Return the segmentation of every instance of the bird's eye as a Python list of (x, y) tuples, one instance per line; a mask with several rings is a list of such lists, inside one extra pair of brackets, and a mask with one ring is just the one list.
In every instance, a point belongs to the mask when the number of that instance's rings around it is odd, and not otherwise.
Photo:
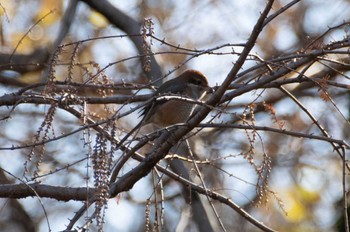
[(195, 78), (193, 80), (192, 78), (190, 82), (193, 84), (198, 85), (202, 85), (202, 80)]

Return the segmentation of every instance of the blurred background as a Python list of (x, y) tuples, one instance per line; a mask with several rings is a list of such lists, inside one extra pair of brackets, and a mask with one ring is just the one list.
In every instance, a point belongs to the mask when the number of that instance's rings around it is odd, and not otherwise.
[[(318, 140), (298, 138), (279, 133), (233, 129), (227, 128), (204, 128), (191, 141), (192, 147), (198, 159), (211, 161), (200, 166), (208, 188), (227, 196), (261, 222), (279, 231), (342, 231), (343, 198), (342, 181), (342, 161), (330, 143)], [(137, 85), (147, 85), (151, 79), (145, 73), (139, 58), (140, 51), (124, 30), (112, 24), (100, 13), (93, 10), (83, 1), (79, 1), (68, 32), (59, 40), (64, 15), (69, 8), (70, 1), (45, 0), (2, 0), (0, 4), (1, 19), (0, 36), (0, 96), (15, 92), (28, 85), (44, 81), (49, 67), (53, 67), (55, 81), (66, 81), (67, 77), (76, 82), (83, 82), (98, 72), (98, 77), (92, 84), (129, 83)], [(188, 68), (199, 70), (207, 76), (211, 86), (219, 86), (228, 74), (242, 49), (239, 45), (246, 42), (265, 4), (266, 0), (180, 1), (168, 0), (122, 1), (110, 0), (111, 5), (141, 24), (145, 18), (151, 19), (154, 38), (147, 38), (160, 69), (161, 75), (153, 78), (172, 78)], [(47, 105), (21, 104), (13, 108), (0, 105), (0, 166), (3, 170), (0, 176), (0, 183), (17, 183), (34, 180), (57, 186), (84, 187), (94, 185), (91, 162), (87, 157), (94, 145), (95, 134), (83, 130), (72, 135), (40, 146), (11, 150), (12, 146), (23, 146), (47, 138), (54, 138), (78, 129), (82, 122), (65, 111), (59, 109), (53, 114), (52, 125), (43, 125), (51, 108)], [(313, 0), (302, 0), (290, 9), (280, 15), (266, 26), (241, 71), (246, 71), (258, 64), (256, 57), (266, 60), (294, 54), (349, 37), (349, 26), (333, 29), (324, 36), (325, 31), (350, 20), (350, 1), (344, 0), (323, 1)], [(326, 93), (332, 98), (325, 97), (324, 90), (316, 86), (296, 83), (286, 86), (328, 132), (332, 138), (349, 142), (350, 131), (349, 120), (349, 56), (334, 53), (321, 62), (316, 62), (304, 72), (307, 77), (319, 76), (348, 87), (327, 86)], [(215, 123), (224, 123), (262, 126), (288, 130), (308, 134), (321, 135), (320, 131), (307, 114), (290, 98), (277, 89), (258, 89), (242, 95), (213, 111), (207, 118)], [(0, 227), (7, 231), (62, 231), (83, 203), (75, 201), (62, 202), (46, 198), (4, 199), (0, 200)], [(142, 179), (129, 191), (109, 200), (105, 215), (104, 231), (145, 231), (146, 225), (147, 199), (153, 199), (155, 190), (152, 174)], [(181, 231), (180, 222), (186, 225), (184, 231), (199, 231), (195, 225), (182, 222), (190, 215), (177, 182), (164, 176), (164, 231)], [(214, 201), (220, 216), (228, 231), (259, 231), (231, 209)], [(87, 109), (94, 118), (103, 119), (117, 111), (126, 112), (139, 104), (128, 104), (90, 105)], [(106, 96), (135, 93), (135, 90), (122, 89), (111, 91), (86, 91), (79, 93), (84, 96)], [(117, 121), (119, 126), (129, 130), (139, 122), (137, 111)], [(248, 83), (253, 79), (258, 79), (258, 70), (239, 79), (236, 84)], [(49, 61), (58, 40), (62, 45), (53, 65)], [(280, 0), (274, 3), (272, 13), (292, 1)], [(125, 172), (135, 166), (136, 161), (132, 161), (125, 168)], [(215, 48), (213, 54), (202, 51)], [(148, 88), (139, 93), (151, 93)], [(320, 40), (307, 46), (321, 35)], [(176, 49), (176, 46), (190, 50)], [(85, 223), (82, 216), (80, 224)]]

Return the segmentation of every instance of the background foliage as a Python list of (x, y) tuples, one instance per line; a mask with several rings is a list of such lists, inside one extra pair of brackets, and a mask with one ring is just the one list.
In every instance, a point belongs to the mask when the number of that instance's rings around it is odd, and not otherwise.
[[(207, 231), (255, 231), (272, 229), (282, 231), (344, 231), (344, 217), (348, 187), (349, 121), (349, 24), (350, 2), (346, 0), (320, 1), (309, 0), (243, 1), (116, 1), (94, 0), (68, 1), (40, 0), (30, 1), (0, 1), (1, 20), (0, 81), (0, 193), (1, 197), (0, 226), (5, 231), (46, 231), (71, 230), (84, 227), (94, 231), (204, 231), (200, 226), (206, 226)], [(162, 82), (190, 68), (199, 70), (205, 74), (216, 91), (196, 117), (186, 127), (169, 129), (180, 142), (189, 137), (193, 157), (166, 156), (170, 148), (159, 142), (163, 150), (154, 155), (155, 161), (146, 161), (137, 154), (123, 163), (120, 158), (132, 153), (127, 150), (146, 139), (131, 142), (132, 136), (125, 141), (124, 146), (118, 143), (138, 122), (139, 109), (152, 100), (150, 93)], [(157, 141), (170, 134), (163, 130), (161, 136), (155, 135)], [(141, 174), (135, 180), (129, 178), (129, 173)], [(178, 176), (190, 179), (190, 184)], [(185, 176), (179, 169), (185, 167)], [(188, 133), (193, 128), (195, 135)]]

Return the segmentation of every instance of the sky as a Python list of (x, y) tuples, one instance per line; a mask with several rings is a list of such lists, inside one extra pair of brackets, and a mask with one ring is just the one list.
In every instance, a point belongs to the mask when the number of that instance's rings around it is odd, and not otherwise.
[[(155, 35), (159, 38), (164, 38), (176, 44), (183, 40), (188, 42), (194, 48), (200, 49), (211, 48), (227, 43), (244, 43), (248, 37), (265, 0), (248, 0), (242, 1), (236, 0), (212, 1), (206, 0), (195, 4), (191, 1), (184, 1), (180, 3), (176, 1), (148, 1), (154, 5), (161, 4), (175, 12), (169, 20), (163, 22), (150, 15), (154, 21)], [(312, 5), (311, 10), (306, 13), (304, 22), (310, 33), (317, 33), (348, 19), (350, 10), (350, 6), (347, 1), (335, 0), (330, 5), (330, 1), (306, 0), (305, 4)], [(208, 78), (211, 86), (219, 85), (224, 79), (231, 68), (237, 57), (230, 55), (203, 55), (189, 62), (187, 66), (202, 71)], [(102, 67), (117, 59), (138, 54), (128, 39), (99, 40), (94, 47), (93, 52), (95, 58)], [(135, 222), (133, 217), (139, 209), (124, 199), (122, 194), (121, 200), (111, 199), (108, 204), (107, 215), (107, 226), (115, 227), (119, 231), (130, 231)], [(26, 5), (19, 4), (17, 17), (11, 18), (11, 26), (4, 26), (5, 33), (11, 33), (28, 28), (28, 19), (38, 6), (27, 1)], [(272, 41), (278, 49), (284, 50), (293, 49), (297, 38), (291, 31), (291, 25), (288, 21), (281, 19), (282, 29), (277, 32), (276, 40)], [(93, 36), (94, 25), (84, 24), (87, 7), (82, 5), (78, 9), (77, 23), (73, 25), (71, 33), (79, 39), (85, 39)], [(233, 179), (227, 179), (227, 184), (238, 190), (233, 193), (234, 200), (240, 204), (245, 204), (248, 198), (251, 186)], [(139, 7), (140, 1), (132, 0), (127, 1), (113, 0), (113, 4), (135, 18), (139, 18)], [(248, 165), (239, 165), (242, 160), (238, 160), (237, 164), (226, 169), (239, 177), (254, 183), (254, 174)], [(133, 188), (130, 193), (140, 199), (149, 198), (152, 192), (152, 187), (146, 185), (147, 181), (143, 180)], [(314, 190), (323, 174), (317, 175), (311, 169), (305, 169), (302, 184), (313, 188)], [(69, 222), (64, 219), (73, 217), (72, 213), (65, 216), (60, 215), (60, 220), (55, 220), (55, 216), (49, 216), (51, 228), (55, 231)], [(322, 117), (323, 110), (320, 106), (324, 104), (321, 100), (316, 104), (312, 102), (304, 102), (317, 117)], [(278, 186), (288, 185), (289, 180), (288, 170), (283, 170), (286, 179), (272, 178), (271, 182)], [(330, 208), (317, 215), (324, 220), (325, 228), (332, 222), (328, 217), (334, 213)], [(117, 35), (123, 33), (112, 26), (108, 26), (101, 31), (101, 35)], [(163, 57), (157, 57), (158, 62), (164, 67), (164, 73), (175, 68)], [(19, 119), (13, 126), (5, 129), (17, 131), (26, 126), (24, 120)], [(290, 110), (290, 105), (282, 103), (277, 106), (277, 111), (282, 112)], [(76, 152), (72, 147), (63, 147), (68, 158)], [(154, 42), (153, 51), (161, 51), (165, 49), (164, 45)], [(328, 37), (330, 41), (344, 35), (343, 31), (339, 31)], [(3, 165), (11, 161), (11, 151), (6, 158), (1, 158), (0, 163)], [(337, 187), (340, 183), (333, 183), (335, 190), (328, 193), (333, 196), (339, 194)], [(8, 170), (15, 172), (15, 168), (22, 167), (23, 160), (19, 160), (17, 164)], [(258, 45), (252, 52), (260, 55), (264, 51)], [(246, 101), (249, 96), (245, 96), (235, 99), (238, 103)], [(31, 125), (32, 131), (39, 127), (40, 121)], [(47, 226), (44, 222), (40, 227), (40, 231), (47, 231)], [(112, 75), (116, 72), (113, 67), (107, 70), (108, 74)], [(43, 107), (37, 107), (38, 112), (46, 112), (47, 108)], [(38, 201), (33, 200), (22, 204), (39, 204)], [(10, 90), (0, 87), (0, 95)], [(230, 52), (232, 48), (224, 48), (219, 52)], [(328, 167), (329, 163), (320, 163), (321, 167)], [(238, 150), (226, 151), (226, 152), (236, 154)], [(21, 139), (16, 133), (13, 138)], [(313, 157), (304, 163), (312, 162)], [(57, 29), (53, 27), (52, 36)], [(23, 111), (27, 106), (21, 106)], [(71, 203), (78, 206), (81, 203)], [(176, 34), (175, 39), (170, 36)], [(324, 150), (324, 145), (319, 147)], [(109, 46), (106, 50), (106, 42)], [(327, 203), (327, 197), (323, 200)], [(235, 48), (238, 52), (240, 48)]]

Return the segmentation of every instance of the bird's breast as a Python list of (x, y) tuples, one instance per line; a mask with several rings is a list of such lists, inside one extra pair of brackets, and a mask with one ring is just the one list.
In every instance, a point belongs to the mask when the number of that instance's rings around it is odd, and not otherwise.
[(160, 126), (167, 126), (179, 123), (185, 123), (188, 119), (193, 111), (195, 107), (195, 104), (183, 101), (175, 100), (170, 100), (160, 105), (156, 111), (157, 113), (153, 115), (153, 117), (150, 121)]

